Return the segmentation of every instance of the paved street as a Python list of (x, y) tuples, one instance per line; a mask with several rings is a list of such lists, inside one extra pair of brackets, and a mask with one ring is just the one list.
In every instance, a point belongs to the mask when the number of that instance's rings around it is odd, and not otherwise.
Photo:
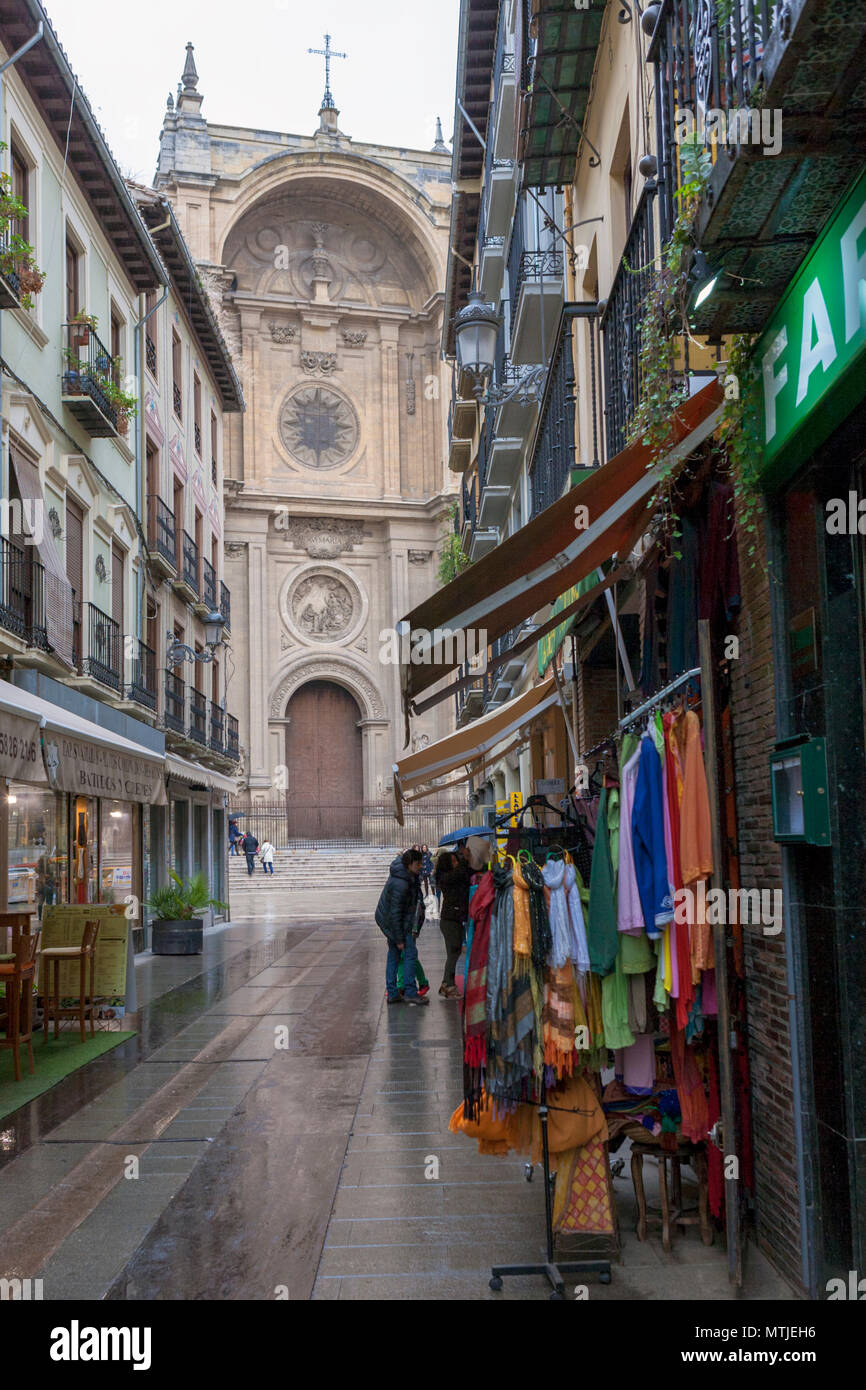
[[(523, 1159), (479, 1157), (472, 1141), (447, 1133), (448, 1118), (461, 1097), (460, 1006), (435, 996), (445, 951), (436, 923), (427, 924), (420, 940), (421, 955), (433, 987), (429, 1009), (385, 1008), (382, 940), (370, 920), (376, 894), (355, 895), (350, 914), (343, 894), (287, 894), (277, 886), (262, 891), (256, 916), (207, 932), (203, 957), (141, 957), (137, 968), (140, 1005), (137, 1036), (10, 1117), (3, 1129), (0, 1229), (7, 1273), (43, 1278), (45, 1299), (208, 1299), (547, 1298), (541, 1280), (510, 1279), (500, 1295), (487, 1289), (490, 1263), (533, 1261), (543, 1246), (543, 1191), (538, 1178), (526, 1183)], [(664, 1255), (657, 1235), (640, 1245), (633, 1234), (634, 1206), (627, 1163), (616, 1184), (624, 1256), (607, 1288), (589, 1275), (591, 1299), (729, 1298), (725, 1256), (720, 1244), (705, 1249), (693, 1227)], [(744, 1297), (756, 1299), (791, 1297), (789, 1290), (751, 1247)], [(275, 1048), (275, 1028), (288, 1028), (288, 1048)], [(424, 1177), (431, 1155), (439, 1160), (438, 1181)], [(128, 1176), (131, 1155), (138, 1159), (138, 1178)]]

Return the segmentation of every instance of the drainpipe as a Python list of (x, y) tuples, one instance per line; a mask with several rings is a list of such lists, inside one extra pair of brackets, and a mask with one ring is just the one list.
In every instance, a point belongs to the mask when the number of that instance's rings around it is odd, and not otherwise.
[[(5, 94), (3, 78), (7, 69), (12, 66), (38, 42), (44, 37), (44, 22), (40, 20), (36, 33), (0, 66), (0, 141), (2, 141), (3, 123), (3, 118), (5, 110)], [(2, 393), (2, 373), (0, 373), (0, 423), (3, 418)], [(2, 322), (3, 316), (0, 312), (0, 355), (2, 355)]]

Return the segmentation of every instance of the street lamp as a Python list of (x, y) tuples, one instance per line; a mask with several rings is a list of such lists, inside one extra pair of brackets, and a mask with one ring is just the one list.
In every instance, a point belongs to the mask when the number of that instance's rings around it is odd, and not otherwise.
[(497, 385), (490, 380), (494, 370), (498, 335), (502, 325), (502, 319), (493, 305), (485, 300), (479, 291), (473, 289), (466, 304), (454, 317), (456, 350), (458, 367), (473, 380), (473, 390), (478, 403), (485, 405), (498, 405), (517, 398), (522, 405), (539, 401), (543, 395), (545, 368), (541, 365), (529, 367), (514, 385), (507, 388)]
[(166, 661), (169, 666), (179, 665), (186, 661), (201, 663), (209, 663), (213, 661), (218, 649), (223, 643), (223, 632), (226, 621), (218, 609), (214, 608), (204, 617), (205, 641), (205, 649), (199, 653), (188, 645), (178, 641), (170, 630), (166, 633), (169, 644), (166, 651)]

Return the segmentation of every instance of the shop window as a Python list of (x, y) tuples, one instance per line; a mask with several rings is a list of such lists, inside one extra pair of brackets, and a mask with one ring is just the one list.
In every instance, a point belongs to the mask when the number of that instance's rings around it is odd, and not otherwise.
[(100, 884), (99, 901), (106, 903), (120, 903), (133, 892), (133, 857), (135, 810), (133, 803), (113, 800), (103, 800), (101, 806), (100, 855)]
[(43, 787), (10, 780), (7, 791), (8, 809), (8, 901), (10, 910), (36, 905), (41, 919), (43, 905), (69, 902), (69, 885), (66, 816), (66, 796)]
[(73, 804), (72, 833), (71, 901), (79, 904), (97, 902), (99, 898), (98, 870), (97, 805), (96, 798), (76, 797)]

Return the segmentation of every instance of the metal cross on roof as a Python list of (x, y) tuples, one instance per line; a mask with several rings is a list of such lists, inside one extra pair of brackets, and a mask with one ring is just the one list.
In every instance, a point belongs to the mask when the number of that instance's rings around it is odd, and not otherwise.
[(330, 66), (331, 58), (347, 58), (348, 54), (331, 50), (331, 37), (328, 33), (324, 35), (325, 46), (323, 50), (308, 49), (308, 54), (325, 57), (326, 78), (324, 95), (322, 104), (322, 108), (335, 108), (335, 103), (330, 88)]

